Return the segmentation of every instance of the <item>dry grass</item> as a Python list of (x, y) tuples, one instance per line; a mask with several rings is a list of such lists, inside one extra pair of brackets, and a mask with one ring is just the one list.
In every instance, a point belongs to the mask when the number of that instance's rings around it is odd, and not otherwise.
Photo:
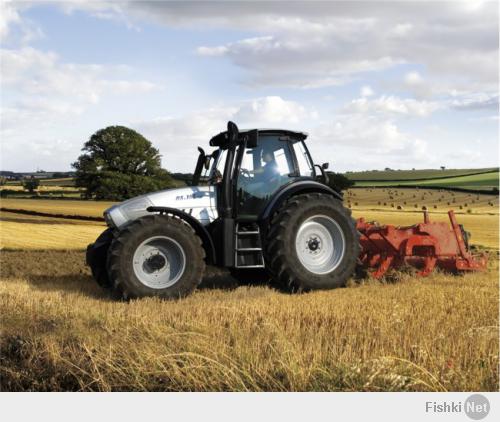
[[(49, 185), (45, 185), (41, 184), (36, 190), (38, 192), (43, 193), (51, 191), (64, 191), (73, 192), (79, 189), (73, 186), (65, 186)], [(14, 191), (21, 192), (25, 191), (24, 187), (21, 185), (7, 185), (3, 187), (5, 188)]]
[(1, 207), (12, 209), (16, 209), (64, 215), (75, 215), (95, 217), (102, 217), (103, 211), (111, 206), (114, 202), (98, 201), (64, 200), (22, 199), (18, 198), (14, 199), (5, 198), (0, 200)]
[[(415, 210), (415, 205), (417, 205), (417, 210), (421, 210), (424, 205), (429, 210), (438, 213), (446, 213), (450, 208), (460, 212), (460, 206), (462, 206), (462, 213), (467, 213), (468, 209), (474, 214), (481, 214), (486, 213), (498, 215), (499, 205), (499, 197), (492, 195), (426, 189), (410, 188), (358, 188), (347, 191), (345, 195), (346, 203), (350, 203), (352, 209), (367, 210), (384, 210), (391, 209), (393, 203), (396, 209), (398, 205), (408, 209)], [(357, 201), (358, 205), (354, 205)]]
[[(298, 295), (287, 295), (262, 286), (249, 286), (233, 289), (203, 288), (187, 299), (177, 302), (168, 302), (151, 299), (122, 303), (113, 301), (95, 285), (83, 263), (83, 252), (57, 252), (12, 251), (2, 253), (1, 311), (3, 327), (1, 377), (4, 390), (271, 390), (275, 391), (306, 390), (389, 391), (498, 390), (498, 302), (497, 267), (487, 274), (475, 274), (459, 277), (437, 274), (425, 280), (414, 279), (409, 275), (400, 275), (397, 282), (383, 284), (371, 281), (339, 290)], [(207, 285), (225, 281), (222, 273), (217, 280), (206, 280)]]
[(105, 229), (104, 223), (98, 223), (75, 220), (30, 216), (4, 212), (0, 212), (0, 248), (7, 249), (82, 249), (95, 240), (98, 235)]

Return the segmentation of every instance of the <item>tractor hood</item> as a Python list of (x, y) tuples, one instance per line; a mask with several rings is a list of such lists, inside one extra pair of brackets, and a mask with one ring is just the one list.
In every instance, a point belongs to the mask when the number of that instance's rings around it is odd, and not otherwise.
[(125, 201), (111, 207), (104, 212), (104, 216), (107, 224), (111, 227), (120, 227), (131, 221), (146, 215), (150, 214), (146, 209), (151, 206), (168, 207), (181, 210), (193, 216), (204, 225), (208, 224), (212, 221), (217, 218), (216, 199), (216, 194), (214, 186), (197, 186), (165, 190), (142, 195)]

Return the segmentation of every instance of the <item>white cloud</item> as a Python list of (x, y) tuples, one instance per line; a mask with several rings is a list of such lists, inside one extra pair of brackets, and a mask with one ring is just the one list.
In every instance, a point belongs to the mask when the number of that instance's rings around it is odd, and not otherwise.
[(0, 4), (0, 40), (5, 39), (8, 35), (11, 24), (15, 24), (20, 23), (21, 19), (18, 12), (11, 1), (2, 1)]
[(426, 141), (401, 130), (394, 121), (378, 116), (369, 116), (360, 114), (338, 115), (330, 123), (321, 125), (310, 130), (310, 136), (309, 147), (315, 158), (324, 161), (333, 161), (333, 169), (340, 171), (373, 168), (383, 168), (387, 166), (394, 168), (408, 168), (426, 165), (432, 166), (433, 158), (428, 152), (428, 145)]
[(272, 127), (279, 123), (287, 127), (299, 125), (303, 118), (315, 119), (315, 113), (307, 110), (299, 104), (293, 101), (287, 101), (278, 96), (269, 96), (222, 106), (216, 107), (179, 117), (161, 117), (151, 120), (132, 123), (133, 127), (153, 142), (160, 150), (163, 155), (162, 162), (164, 167), (175, 170), (182, 169), (186, 171), (190, 170), (194, 163), (193, 155), (196, 154), (196, 146), (207, 147), (210, 137), (224, 130), (228, 120), (233, 120), (242, 128)]
[(308, 114), (303, 106), (293, 101), (287, 101), (278, 96), (270, 96), (245, 102), (241, 105), (239, 109), (234, 115), (234, 119), (248, 124), (253, 124), (266, 123), (270, 124), (281, 123), (297, 123), (306, 118)]
[(361, 97), (369, 97), (374, 95), (374, 91), (373, 90), (370, 86), (366, 85), (362, 87), (360, 93)]
[(472, 94), (467, 94), (459, 96), (456, 98), (449, 101), (449, 106), (454, 109), (459, 110), (496, 110), (498, 113), (499, 107), (499, 97), (498, 93), (494, 94), (484, 93), (474, 93)]
[(406, 73), (404, 80), (407, 85), (412, 86), (419, 85), (423, 83), (424, 81), (422, 77), (419, 72), (415, 71), (410, 72)]
[[(26, 44), (36, 39), (43, 38), (44, 34), (40, 27), (33, 22), (32, 20), (22, 17), (20, 13), (23, 9), (30, 7), (30, 3), (17, 1), (3, 0), (0, 4), (0, 41), (10, 41), (14, 39), (21, 44)], [(12, 37), (14, 33), (16, 37)]]
[(65, 62), (54, 53), (41, 51), (30, 47), (22, 47), (18, 49), (0, 49), (1, 81), (2, 101), (0, 113), (2, 144), (3, 166), (16, 166), (16, 170), (30, 170), (43, 154), (44, 160), (43, 167), (64, 170), (69, 168), (69, 164), (76, 158), (82, 141), (78, 134), (87, 132), (82, 127), (84, 119), (82, 115), (104, 99), (150, 92), (154, 89), (162, 88), (149, 81), (130, 79), (135, 71), (121, 66), (90, 64), (78, 64)]
[(334, 139), (336, 144), (341, 144), (348, 145), (354, 148), (361, 148), (367, 151), (367, 153), (376, 153), (380, 154), (413, 151), (412, 155), (421, 156), (426, 152), (426, 146), (425, 142), (402, 132), (393, 121), (372, 116), (356, 115), (337, 116), (332, 124), (324, 126), (317, 132), (320, 139), (327, 140)]
[(469, 1), (451, 2), (378, 2), (317, 2), (301, 1), (289, 3), (279, 1), (258, 3), (246, 2), (88, 2), (78, 1), (60, 4), (67, 12), (83, 9), (95, 16), (107, 19), (113, 18), (124, 22), (129, 26), (136, 26), (145, 21), (153, 21), (172, 27), (191, 28), (228, 28), (251, 33), (251, 37), (220, 44), (199, 46), (197, 53), (203, 56), (224, 57), (247, 71), (249, 84), (261, 86), (289, 86), (303, 88), (315, 88), (346, 83), (363, 73), (381, 70), (403, 63), (423, 65), (430, 77), (460, 83), (481, 85), (483, 90), (497, 89), (498, 69), (498, 8), (495, 2), (476, 2), (471, 6)]
[[(156, 12), (158, 20), (174, 25), (174, 17), (180, 17), (179, 25), (189, 25), (195, 22), (211, 25), (235, 27), (255, 31), (259, 36), (217, 45), (205, 45), (198, 49), (198, 54), (227, 57), (236, 65), (251, 71), (251, 82), (260, 85), (275, 85), (279, 82), (283, 86), (316, 87), (315, 80), (327, 77), (348, 81), (359, 73), (384, 69), (403, 63), (422, 64), (433, 77), (479, 82), (488, 87), (496, 86), (498, 70), (498, 8), (492, 3), (485, 4), (473, 11), (447, 2), (387, 2), (315, 3), (313, 8), (308, 2), (298, 2), (281, 8), (279, 2), (257, 7), (235, 5), (231, 7), (226, 4), (223, 12), (216, 6), (202, 16), (187, 6), (160, 5), (136, 6), (144, 13)], [(422, 81), (418, 73), (414, 72), (407, 75), (407, 83), (419, 85)], [(242, 11), (239, 17), (234, 9)]]
[(396, 114), (410, 116), (425, 117), (443, 107), (439, 102), (421, 101), (409, 98), (404, 98), (404, 99), (394, 96), (382, 96), (376, 99), (370, 100), (365, 97), (353, 100), (343, 108), (343, 111), (349, 113), (371, 113)]
[[(19, 122), (19, 116), (24, 114), (32, 119), (36, 114), (43, 118), (49, 116), (53, 119), (68, 113), (80, 113), (90, 106), (99, 102), (103, 96), (110, 96), (126, 94), (135, 94), (148, 92), (159, 87), (148, 81), (140, 80), (112, 79), (107, 76), (120, 74), (120, 66), (112, 66), (93, 64), (76, 64), (63, 62), (54, 52), (45, 52), (29, 47), (24, 47), (20, 49), (0, 49), (0, 58), (2, 75), (1, 86), (2, 90), (13, 93), (13, 100), (1, 102), (3, 107), (11, 111), (3, 114), (2, 124), (12, 126), (11, 118)], [(21, 115), (15, 115), (11, 110), (16, 110)]]
[(11, 87), (28, 95), (64, 96), (69, 101), (79, 100), (84, 102), (97, 103), (103, 93), (139, 93), (149, 91), (156, 87), (153, 83), (141, 80), (137, 81), (114, 79), (110, 79), (108, 75), (117, 74), (118, 67), (95, 64), (76, 64), (62, 62), (54, 52), (45, 52), (29, 47), (24, 47), (18, 50), (10, 49), (0, 49), (0, 55), (3, 87)]
[(345, 84), (352, 76), (363, 72), (381, 70), (391, 67), (404, 61), (390, 56), (370, 57), (346, 57), (333, 51), (324, 51), (330, 48), (321, 37), (302, 37), (299, 30), (291, 36), (287, 37), (279, 36), (265, 36), (248, 38), (232, 43), (212, 47), (202, 46), (197, 49), (198, 54), (205, 56), (216, 57), (221, 56), (230, 58), (237, 65), (252, 72), (250, 84), (260, 86), (279, 86), (305, 88), (315, 88)]

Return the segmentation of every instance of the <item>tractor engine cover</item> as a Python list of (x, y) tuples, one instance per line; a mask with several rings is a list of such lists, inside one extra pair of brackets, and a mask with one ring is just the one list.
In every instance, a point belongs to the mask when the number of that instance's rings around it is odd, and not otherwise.
[(150, 214), (146, 209), (150, 207), (166, 207), (178, 209), (192, 216), (203, 225), (207, 225), (218, 217), (216, 202), (216, 190), (214, 186), (198, 186), (194, 187), (189, 187), (159, 191), (136, 197), (115, 205), (104, 211), (104, 215), (107, 225), (113, 228), (119, 228), (136, 219)]

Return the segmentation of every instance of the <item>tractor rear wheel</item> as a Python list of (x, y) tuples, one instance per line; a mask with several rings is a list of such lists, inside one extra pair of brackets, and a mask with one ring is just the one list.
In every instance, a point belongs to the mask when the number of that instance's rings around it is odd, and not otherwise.
[(349, 210), (344, 207), (341, 202), (330, 195), (315, 193), (294, 196), (285, 202), (280, 209), (273, 217), (267, 238), (266, 257), (268, 266), (275, 281), (287, 289), (293, 291), (305, 291), (319, 289), (330, 289), (344, 286), (355, 269), (360, 250), (359, 241), (359, 236)]
[(169, 299), (181, 298), (191, 293), (201, 281), (205, 267), (204, 259), (205, 255), (201, 240), (188, 225), (179, 219), (166, 216), (152, 215), (137, 219), (118, 233), (110, 247), (107, 264), (109, 276), (113, 283), (113, 287), (117, 295), (125, 299), (153, 296)]

